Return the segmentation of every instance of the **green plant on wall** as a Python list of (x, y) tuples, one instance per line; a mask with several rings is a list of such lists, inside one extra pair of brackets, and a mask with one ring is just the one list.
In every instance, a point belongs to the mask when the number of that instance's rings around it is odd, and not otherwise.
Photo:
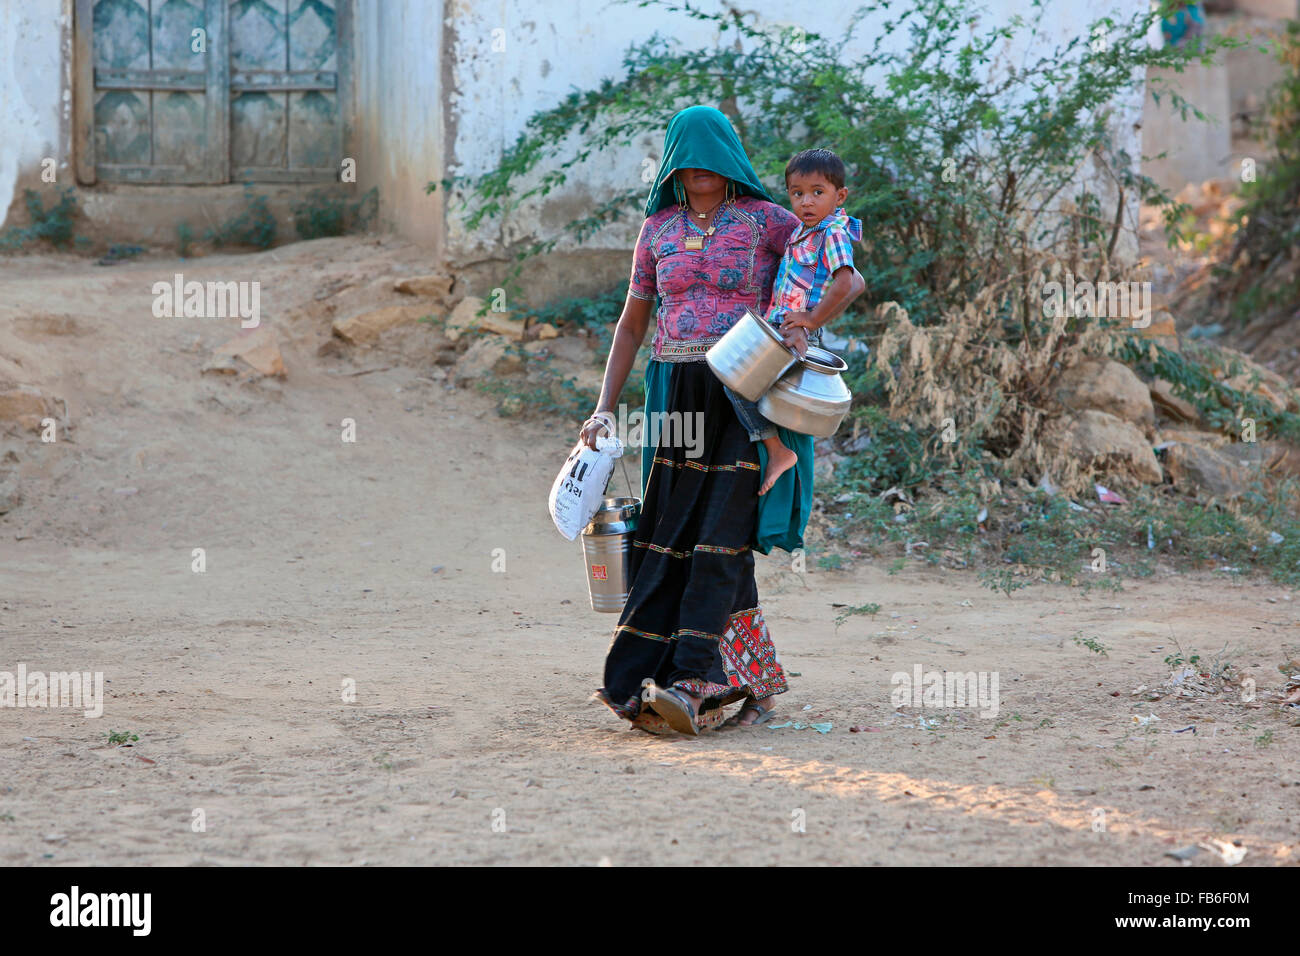
[(378, 187), (373, 187), (357, 199), (350, 201), (327, 189), (315, 190), (302, 200), (294, 204), (292, 211), (296, 233), (304, 240), (343, 235), (354, 232), (365, 231), (376, 216), (378, 207)]
[(220, 224), (208, 229), (203, 237), (217, 247), (229, 245), (244, 246), (266, 249), (273, 245), (277, 232), (277, 223), (267, 204), (267, 196), (253, 194), (251, 185), (246, 184), (244, 194), (245, 206), (241, 211)]
[(74, 235), (74, 220), (76, 212), (76, 197), (72, 186), (60, 189), (58, 202), (47, 208), (41, 194), (32, 189), (24, 189), (24, 200), (29, 222), (26, 227), (12, 227), (0, 234), (0, 249), (18, 249), (31, 242), (47, 242), (59, 249), (88, 245), (88, 239)]

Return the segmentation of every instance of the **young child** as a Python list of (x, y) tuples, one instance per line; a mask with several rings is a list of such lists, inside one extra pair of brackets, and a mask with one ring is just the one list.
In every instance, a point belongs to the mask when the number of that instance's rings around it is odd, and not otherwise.
[[(800, 151), (789, 162), (784, 173), (792, 210), (802, 223), (789, 239), (777, 273), (771, 303), (765, 319), (781, 332), (784, 342), (803, 355), (807, 344), (821, 344), (821, 329), (829, 320), (828, 316), (851, 295), (854, 263), (851, 242), (861, 240), (861, 221), (847, 215), (842, 205), (847, 197), (844, 162), (833, 152), (823, 148)], [(758, 494), (769, 492), (778, 477), (797, 462), (796, 453), (781, 442), (775, 425), (760, 414), (756, 405), (729, 389), (725, 389), (752, 441), (763, 441), (768, 453), (767, 472)]]

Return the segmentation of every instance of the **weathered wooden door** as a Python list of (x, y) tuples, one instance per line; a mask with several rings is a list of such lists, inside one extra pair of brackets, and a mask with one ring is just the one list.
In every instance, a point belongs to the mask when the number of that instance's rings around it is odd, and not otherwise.
[(87, 184), (98, 180), (149, 183), (220, 183), (232, 181), (328, 181), (337, 177), (344, 151), (350, 93), (351, 0), (77, 0), (75, 29), (77, 69), (75, 95), (78, 179)]

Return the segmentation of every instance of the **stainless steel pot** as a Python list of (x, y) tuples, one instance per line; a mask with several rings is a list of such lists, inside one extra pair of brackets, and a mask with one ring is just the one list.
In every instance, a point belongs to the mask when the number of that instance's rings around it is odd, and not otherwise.
[(773, 422), (793, 431), (818, 437), (832, 436), (851, 407), (851, 394), (841, 376), (848, 366), (841, 358), (823, 349), (809, 346), (805, 355), (768, 390), (757, 403), (759, 412)]
[(705, 357), (709, 366), (722, 382), (750, 401), (756, 401), (797, 361), (797, 353), (785, 345), (776, 329), (747, 309), (744, 315), (724, 336), (708, 350)]
[(635, 497), (606, 497), (590, 523), (581, 533), (591, 605), (594, 611), (619, 613), (623, 608), (630, 588), (628, 561), (632, 538), (640, 518), (641, 500)]

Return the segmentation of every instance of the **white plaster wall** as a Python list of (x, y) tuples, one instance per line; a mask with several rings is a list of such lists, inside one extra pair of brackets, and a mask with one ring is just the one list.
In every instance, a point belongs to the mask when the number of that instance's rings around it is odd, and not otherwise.
[[(1173, 108), (1167, 95), (1162, 95), (1159, 105), (1149, 96), (1145, 107), (1143, 132), (1148, 158), (1143, 164), (1143, 172), (1174, 195), (1190, 183), (1200, 183), (1208, 179), (1228, 178), (1240, 171), (1232, 152), (1229, 69), (1223, 62), (1208, 67), (1195, 63), (1181, 73), (1151, 70), (1150, 79), (1161, 78), (1175, 85), (1181, 94), (1208, 115), (1208, 121), (1199, 120), (1190, 115), (1185, 121)], [(1154, 158), (1163, 152), (1164, 158)]]
[(39, 172), (43, 158), (55, 158), (58, 185), (73, 185), (73, 177), (66, 153), (67, 132), (70, 120), (71, 98), (64, 67), (70, 13), (64, 0), (0, 0), (0, 225), (17, 194), (20, 176), (28, 179)]
[[(657, 29), (688, 47), (734, 43), (735, 33), (720, 35), (710, 24), (660, 10), (598, 0), (538, 3), (533, 0), (447, 0), (447, 18), (451, 29), (453, 82), (449, 90), (448, 160), (451, 171), (472, 175), (491, 169), (534, 112), (558, 104), (573, 88), (590, 89), (604, 77), (622, 76), (622, 57), (630, 44), (646, 39)], [(485, 254), (499, 242), (533, 234), (553, 236), (565, 220), (578, 216), (617, 189), (640, 184), (646, 158), (657, 164), (663, 142), (660, 131), (628, 147), (592, 157), (568, 185), (498, 224), (468, 235), (454, 206), (448, 214), (448, 251), (462, 258)], [(1033, 44), (1008, 44), (1004, 61), (1017, 64), (1086, 33), (1088, 22), (1108, 14), (1124, 20), (1147, 8), (1147, 0), (1097, 0), (1083, 5), (1071, 0), (1049, 0), (1041, 37)], [(825, 34), (827, 26), (843, 20), (860, 5), (859, 0), (822, 0), (814, 23), (807, 21), (808, 5), (794, 0), (752, 0), (743, 7), (752, 24), (804, 25)], [(1139, 89), (1117, 106), (1116, 136), (1135, 159), (1140, 155), (1139, 128), (1143, 90)], [(586, 242), (587, 248), (628, 248), (640, 223), (631, 221), (625, 228), (608, 228)], [(990, 0), (985, 24), (1006, 23), (1013, 14), (1030, 15), (1031, 0)], [(877, 32), (869, 20), (860, 28), (858, 47), (866, 49)], [(724, 7), (718, 0), (700, 0), (692, 5), (712, 11)], [(900, 47), (907, 43), (899, 30), (890, 38)]]
[[(663, 136), (658, 130), (629, 147), (594, 156), (567, 185), (520, 214), (468, 237), (456, 208), (444, 215), (441, 194), (426, 195), (424, 185), (451, 172), (478, 173), (494, 165), (534, 112), (558, 103), (575, 88), (588, 89), (604, 77), (619, 76), (626, 47), (659, 29), (688, 47), (732, 42), (734, 34), (718, 35), (711, 25), (657, 9), (590, 0), (357, 0), (355, 21), (356, 137), (359, 191), (380, 186), (382, 222), (461, 261), (501, 255), (500, 240), (559, 233), (560, 227), (621, 187), (643, 188), (646, 163), (657, 164)], [(44, 156), (58, 158), (60, 183), (73, 180), (66, 161), (71, 99), (67, 83), (70, 0), (0, 0), (0, 215), (12, 202), (19, 178), (35, 175)], [(1088, 21), (1109, 12), (1126, 18), (1146, 6), (1146, 0), (1096, 0), (1088, 4), (1050, 0), (1041, 51), (1085, 32)], [(805, 24), (808, 7), (797, 0), (752, 0), (746, 14), (755, 24)], [(1134, 156), (1140, 155), (1138, 129), (1142, 91), (1119, 106), (1118, 132)], [(605, 230), (587, 243), (589, 249), (627, 249), (639, 223), (630, 220), (626, 227)], [(854, 11), (860, 0), (823, 0), (815, 25), (821, 29)], [(987, 23), (1030, 12), (1030, 0), (990, 0)], [(1038, 51), (1009, 48), (1005, 54), (1012, 63)], [(719, 9), (720, 0), (699, 0), (702, 7)], [(869, 23), (861, 35), (864, 46), (873, 33)]]
[(443, 204), (440, 195), (425, 195), (425, 184), (442, 178), (444, 112), (441, 73), (443, 65), (443, 3), (439, 0), (357, 0), (355, 29), (356, 139), (358, 146), (358, 185), (362, 191), (379, 186), (382, 220), (404, 236), (436, 247), (442, 244)]

